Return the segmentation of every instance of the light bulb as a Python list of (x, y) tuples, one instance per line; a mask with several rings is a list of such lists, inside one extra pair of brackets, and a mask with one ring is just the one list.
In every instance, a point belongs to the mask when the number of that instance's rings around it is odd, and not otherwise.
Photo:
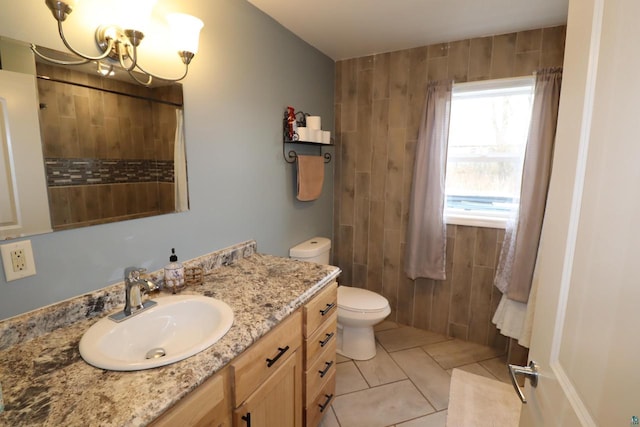
[(166, 18), (170, 28), (171, 40), (175, 48), (178, 52), (185, 51), (194, 54), (198, 52), (199, 37), (200, 31), (204, 25), (201, 20), (191, 15), (180, 13), (171, 13), (173, 14), (168, 14)]
[(151, 17), (151, 14), (157, 0), (120, 0), (116, 2), (116, 24), (125, 30), (136, 30), (144, 33), (148, 28)]

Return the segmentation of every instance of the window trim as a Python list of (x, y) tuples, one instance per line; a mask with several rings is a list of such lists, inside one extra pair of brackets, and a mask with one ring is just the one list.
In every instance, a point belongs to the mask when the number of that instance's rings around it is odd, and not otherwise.
[(454, 209), (450, 209), (444, 216), (445, 224), (491, 228), (497, 228), (506, 229), (508, 219), (506, 215), (497, 215), (493, 213), (490, 215), (481, 215), (478, 210), (472, 213), (462, 212), (458, 212)]
[[(535, 75), (519, 77), (478, 81), (459, 83), (453, 83), (452, 102), (454, 97), (468, 97), (468, 98), (480, 96), (485, 97), (493, 91), (504, 93), (504, 89), (519, 89), (527, 83), (534, 89), (535, 83)], [(510, 216), (507, 212), (501, 213), (477, 211), (465, 211), (453, 208), (447, 209), (446, 199), (443, 214), (445, 224), (505, 229)]]

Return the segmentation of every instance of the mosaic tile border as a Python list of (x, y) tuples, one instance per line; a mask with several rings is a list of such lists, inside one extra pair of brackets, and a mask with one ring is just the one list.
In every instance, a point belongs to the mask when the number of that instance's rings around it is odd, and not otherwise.
[(174, 183), (174, 160), (121, 159), (70, 158), (69, 158), (45, 158), (47, 183), (48, 187), (86, 185), (151, 182), (157, 182)]

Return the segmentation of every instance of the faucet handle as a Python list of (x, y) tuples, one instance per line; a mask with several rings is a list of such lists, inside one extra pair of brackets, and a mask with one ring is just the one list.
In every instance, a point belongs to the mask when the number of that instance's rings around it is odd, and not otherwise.
[(140, 279), (143, 281), (148, 285), (148, 290), (146, 287), (142, 287), (140, 291), (144, 294), (150, 295), (155, 292), (159, 292), (161, 289), (161, 287), (153, 281), (148, 279)]
[(141, 273), (147, 272), (145, 268), (133, 267), (127, 267), (125, 270), (124, 275), (126, 280), (135, 280), (139, 279)]

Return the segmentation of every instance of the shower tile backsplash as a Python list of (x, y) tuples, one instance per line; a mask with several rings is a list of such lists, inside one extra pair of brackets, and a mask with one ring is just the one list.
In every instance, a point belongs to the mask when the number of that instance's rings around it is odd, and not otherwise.
[(529, 75), (539, 68), (562, 65), (566, 26), (558, 26), (514, 33), (456, 41), (340, 61), (336, 65), (335, 107), (336, 117), (336, 168), (334, 200), (334, 263), (343, 270), (339, 282), (374, 290), (389, 299), (392, 309), (390, 320), (479, 343), (504, 348), (507, 341), (490, 321), (502, 294), (492, 285), (504, 231), (497, 229), (449, 225), (447, 229), (447, 281), (437, 281), (425, 279), (409, 280), (403, 272), (403, 259), (415, 147), (427, 81), (450, 78), (460, 82)]
[(61, 186), (110, 184), (115, 183), (163, 182), (174, 183), (174, 160), (136, 159), (109, 159), (87, 158), (45, 158), (46, 178), (48, 187)]

